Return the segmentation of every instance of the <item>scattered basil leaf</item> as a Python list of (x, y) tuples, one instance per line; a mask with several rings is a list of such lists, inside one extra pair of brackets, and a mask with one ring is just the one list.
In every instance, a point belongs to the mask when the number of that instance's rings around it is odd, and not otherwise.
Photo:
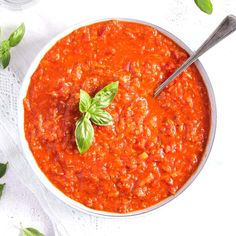
[(10, 45), (10, 47), (14, 47), (19, 44), (23, 37), (25, 33), (25, 26), (23, 22), (10, 36), (8, 40)]
[(22, 236), (43, 236), (45, 235), (41, 233), (37, 230), (33, 228), (23, 228), (22, 231)]
[(91, 104), (91, 98), (89, 94), (85, 91), (81, 89), (80, 92), (80, 99), (79, 108), (80, 112), (84, 113), (85, 111), (86, 113), (89, 108)]
[(9, 41), (7, 40), (3, 40), (5, 41), (2, 41), (0, 48), (0, 55), (1, 63), (4, 69), (9, 65), (10, 59), (10, 48)]
[(94, 134), (94, 130), (90, 120), (84, 116), (77, 122), (75, 132), (76, 144), (78, 149), (81, 154), (85, 153), (90, 147), (91, 146)]
[(9, 65), (10, 60), (11, 56), (10, 55), (10, 51), (8, 51), (10, 50), (6, 51), (2, 54), (1, 58), (1, 62), (4, 69)]
[(200, 8), (200, 10), (208, 14), (212, 14), (213, 10), (213, 6), (211, 2), (211, 0), (195, 0), (196, 5)]
[(4, 40), (1, 42), (1, 46), (0, 49), (3, 54), (4, 52), (9, 50), (10, 49), (10, 45), (8, 40)]
[(106, 111), (99, 108), (92, 114), (91, 113), (91, 118), (92, 122), (96, 124), (96, 125), (105, 126), (112, 125), (113, 123), (113, 119), (111, 115)]
[(10, 36), (8, 39), (9, 40), (3, 40), (0, 46), (0, 65), (1, 63), (4, 69), (9, 65), (10, 59), (11, 58), (10, 51), (11, 47), (13, 47), (19, 44), (23, 37), (25, 32), (25, 26), (23, 22)]
[(4, 184), (0, 184), (0, 199), (2, 195), (2, 194), (5, 184), (4, 182)]
[(3, 164), (5, 163), (0, 163), (0, 178), (4, 176), (5, 175), (8, 163), (7, 161), (7, 163)]
[(96, 104), (96, 107), (103, 108), (104, 108), (110, 105), (114, 98), (117, 92), (118, 88), (118, 80), (117, 82), (113, 82), (104, 87), (103, 89), (98, 92), (92, 100), (92, 104)]

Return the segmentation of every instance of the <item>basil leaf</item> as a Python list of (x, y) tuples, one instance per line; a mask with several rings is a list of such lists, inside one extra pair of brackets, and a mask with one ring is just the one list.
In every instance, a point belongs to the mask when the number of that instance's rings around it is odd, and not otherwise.
[(106, 86), (96, 94), (94, 98), (92, 100), (92, 104), (94, 104), (99, 108), (104, 108), (110, 105), (114, 98), (117, 92), (118, 88), (118, 80), (117, 82), (113, 82)]
[(37, 230), (33, 228), (23, 228), (22, 231), (22, 236), (43, 236), (45, 235), (41, 233)]
[(92, 143), (94, 134), (94, 130), (90, 120), (84, 116), (76, 123), (75, 136), (76, 144), (78, 149), (81, 154), (85, 153), (90, 147)]
[(19, 44), (23, 37), (25, 33), (25, 26), (23, 22), (10, 36), (8, 40), (10, 45), (10, 47), (14, 47)]
[(0, 184), (0, 199), (2, 195), (2, 194), (5, 184), (4, 182), (4, 184)]
[(9, 65), (10, 60), (11, 56), (10, 55), (10, 51), (8, 51), (10, 50), (6, 51), (2, 54), (1, 58), (1, 62), (4, 69)]
[(211, 2), (211, 0), (195, 0), (196, 5), (204, 12), (208, 14), (212, 14), (213, 10), (213, 6)]
[(2, 41), (0, 48), (0, 55), (1, 63), (4, 69), (9, 65), (10, 59), (10, 48), (9, 41), (7, 40), (3, 40), (5, 41)]
[(2, 164), (4, 163), (0, 163), (0, 178), (4, 176), (5, 175), (8, 163)]
[(91, 118), (92, 122), (96, 124), (96, 125), (105, 126), (112, 125), (113, 123), (113, 119), (111, 115), (106, 111), (99, 108), (98, 109), (97, 108), (93, 114), (91, 114)]
[(86, 113), (89, 108), (91, 104), (91, 98), (89, 94), (85, 91), (81, 89), (80, 92), (80, 99), (79, 108), (80, 112), (84, 113), (85, 111)]

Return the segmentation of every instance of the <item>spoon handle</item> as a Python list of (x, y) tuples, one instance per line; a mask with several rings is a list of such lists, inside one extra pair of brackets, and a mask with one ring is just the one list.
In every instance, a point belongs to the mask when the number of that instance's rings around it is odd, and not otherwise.
[(192, 54), (184, 63), (181, 67), (180, 67), (166, 80), (157, 88), (155, 89), (154, 93), (154, 97), (158, 96), (167, 85), (172, 81), (182, 72), (189, 66), (194, 62), (203, 54), (218, 43), (229, 35), (236, 30), (236, 17), (233, 15), (228, 15), (215, 30), (208, 38), (199, 48), (199, 49)]

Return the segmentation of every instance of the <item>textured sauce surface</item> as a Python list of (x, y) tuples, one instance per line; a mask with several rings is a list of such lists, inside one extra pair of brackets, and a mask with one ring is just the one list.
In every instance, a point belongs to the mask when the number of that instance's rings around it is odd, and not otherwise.
[[(24, 103), (25, 115), (25, 134), (31, 150), (39, 166), (51, 182), (66, 195), (90, 208), (112, 212), (125, 213), (149, 207), (174, 194), (182, 187), (197, 168), (205, 149), (209, 132), (210, 120), (209, 101), (206, 89), (198, 70), (194, 65), (190, 67), (164, 90), (158, 98), (153, 98), (153, 89), (166, 79), (188, 58), (188, 54), (171, 40), (155, 29), (140, 24), (117, 21), (106, 21), (80, 28), (59, 41), (44, 56), (32, 77)], [(81, 89), (85, 90), (92, 96), (106, 85), (113, 81), (119, 81), (119, 87), (118, 92), (112, 104), (106, 109), (112, 116), (114, 120), (114, 125), (105, 127), (94, 125), (95, 136), (91, 147), (85, 154), (81, 155), (76, 148), (74, 133), (76, 120), (81, 116), (78, 107)]]

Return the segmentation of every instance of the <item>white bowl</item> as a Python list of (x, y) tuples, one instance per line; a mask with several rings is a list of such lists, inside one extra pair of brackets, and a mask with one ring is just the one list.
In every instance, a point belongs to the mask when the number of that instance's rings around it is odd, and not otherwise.
[(58, 40), (62, 39), (73, 31), (81, 27), (104, 21), (111, 20), (118, 20), (138, 23), (153, 27), (165, 35), (170, 38), (182, 48), (190, 54), (193, 52), (180, 40), (175, 36), (163, 29), (155, 25), (145, 22), (137, 20), (131, 19), (121, 18), (115, 19), (107, 19), (97, 20), (86, 22), (81, 23), (73, 26), (61, 33), (55, 37), (43, 48), (34, 60), (31, 65), (27, 72), (22, 84), (18, 102), (18, 123), (20, 139), (24, 155), (33, 170), (43, 185), (52, 193), (58, 198), (68, 205), (81, 211), (91, 214), (99, 216), (108, 217), (120, 217), (135, 216), (150, 212), (157, 209), (175, 198), (187, 188), (193, 181), (199, 173), (204, 165), (207, 159), (211, 149), (214, 139), (215, 132), (216, 128), (216, 106), (215, 102), (214, 93), (210, 81), (206, 72), (198, 59), (195, 63), (202, 77), (208, 92), (210, 102), (211, 114), (211, 123), (208, 140), (203, 156), (199, 165), (196, 170), (180, 190), (175, 194), (148, 208), (128, 213), (113, 213), (104, 211), (100, 211), (89, 208), (78, 202), (70, 198), (63, 193), (53, 185), (39, 167), (30, 149), (27, 141), (25, 136), (24, 127), (24, 113), (23, 100), (26, 96), (31, 77), (37, 68), (41, 60), (44, 56)]

